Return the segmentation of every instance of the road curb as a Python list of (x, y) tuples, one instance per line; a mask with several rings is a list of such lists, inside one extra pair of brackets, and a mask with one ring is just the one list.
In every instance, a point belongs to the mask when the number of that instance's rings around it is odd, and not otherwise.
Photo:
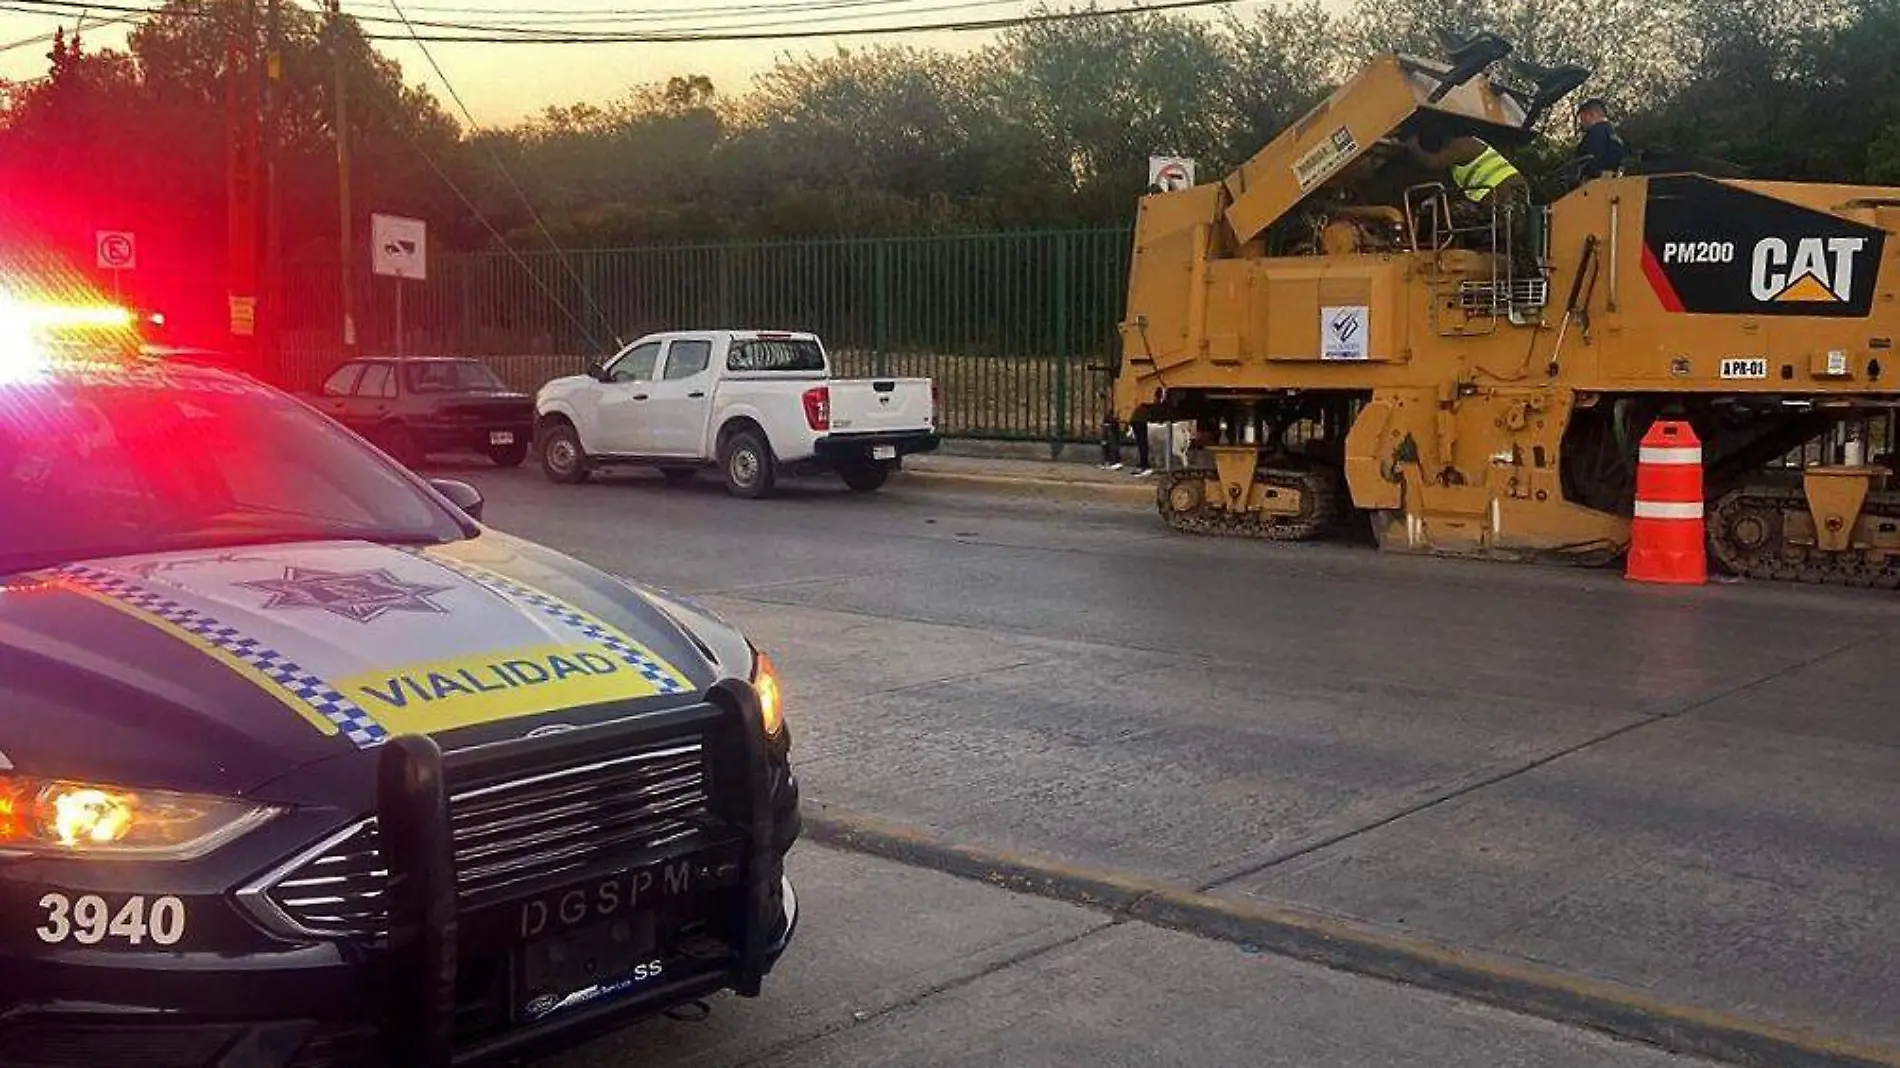
[(1152, 506), (1156, 498), (1153, 483), (1120, 484), (1079, 480), (1075, 481), (1018, 476), (920, 470), (907, 468), (898, 477), (902, 484), (924, 489), (948, 491), (980, 491), (1018, 496), (1133, 504)]
[(1817, 1033), (1659, 999), (1622, 985), (1418, 939), (1393, 935), (1343, 920), (1260, 902), (1222, 897), (1135, 875), (1085, 868), (977, 844), (950, 841), (931, 832), (808, 801), (804, 837), (822, 845), (872, 855), (1063, 902), (1107, 911), (1122, 917), (1354, 973), (1432, 990), (1682, 1053), (1760, 1068), (1900, 1068), (1900, 1049), (1853, 1043)]

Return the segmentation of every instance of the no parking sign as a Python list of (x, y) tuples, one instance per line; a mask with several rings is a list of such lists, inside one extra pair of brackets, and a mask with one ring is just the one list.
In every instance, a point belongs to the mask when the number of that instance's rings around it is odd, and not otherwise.
[(98, 268), (116, 271), (133, 270), (138, 266), (135, 233), (123, 231), (97, 231), (95, 236), (96, 258)]
[(1195, 182), (1195, 160), (1183, 157), (1151, 156), (1149, 186), (1164, 192), (1172, 192), (1191, 188)]

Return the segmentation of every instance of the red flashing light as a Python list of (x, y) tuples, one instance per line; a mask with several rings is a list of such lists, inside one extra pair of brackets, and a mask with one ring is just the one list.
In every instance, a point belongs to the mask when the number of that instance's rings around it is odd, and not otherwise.
[(136, 318), (126, 308), (114, 305), (63, 305), (29, 304), (16, 307), (27, 326), (47, 330), (78, 329), (124, 329), (133, 326)]
[(830, 424), (829, 391), (825, 385), (806, 390), (802, 396), (805, 414), (809, 428), (814, 431), (828, 431)]
[(0, 383), (33, 381), (62, 361), (62, 343), (135, 336), (136, 315), (119, 305), (90, 301), (65, 303), (21, 300), (0, 289)]

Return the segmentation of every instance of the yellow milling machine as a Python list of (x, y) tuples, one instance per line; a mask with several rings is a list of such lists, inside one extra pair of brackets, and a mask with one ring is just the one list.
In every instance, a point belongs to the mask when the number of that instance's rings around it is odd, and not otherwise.
[(1157, 490), (1159, 512), (1176, 530), (1298, 541), (1366, 522), (1384, 550), (1603, 564), (1627, 548), (1639, 439), (1658, 417), (1688, 419), (1702, 441), (1709, 551), (1723, 569), (1755, 577), (1900, 588), (1900, 491), (1894, 489), (1893, 409), (1900, 400), (1900, 303), (1896, 297), (1900, 189), (1722, 179), (1692, 172), (1607, 176), (1580, 184), (1548, 206), (1510, 199), (1511, 208), (1473, 205), (1405, 145), (1475, 135), (1508, 155), (1532, 141), (1535, 123), (1590, 76), (1580, 68), (1529, 69), (1527, 86), (1490, 73), (1511, 47), (1486, 35), (1439, 59), (1382, 55), (1222, 181), (1144, 197), (1140, 203), (1113, 404), (1120, 420), (1193, 424), (1187, 465), (1163, 471)]

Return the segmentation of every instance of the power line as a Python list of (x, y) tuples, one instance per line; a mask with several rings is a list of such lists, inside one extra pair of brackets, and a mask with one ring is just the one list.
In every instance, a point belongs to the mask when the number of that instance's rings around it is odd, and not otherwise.
[[(0, 53), (10, 52), (21, 48), (51, 43), (57, 35), (57, 31), (53, 33), (44, 33), (6, 43), (0, 44)], [(63, 18), (66, 12), (55, 12), (16, 6), (12, 4), (0, 4), (0, 11), (34, 16)], [(124, 23), (139, 22), (142, 16), (123, 15), (115, 18), (101, 20), (93, 23), (90, 29), (104, 28)]]
[[(382, 114), (388, 125), (397, 130), (471, 215), (510, 256), (528, 278), (567, 320), (590, 340), (594, 331), (547, 285), (473, 200), (455, 181), (410, 128), (403, 116), (394, 112), (379, 94), (367, 94), (368, 99)], [(129, 12), (119, 17), (94, 24), (105, 25), (127, 22), (139, 22), (164, 12), (147, 8), (135, 9), (102, 4), (89, 5)], [(51, 40), (53, 35), (49, 34), (39, 38), (14, 42), (3, 47), (14, 48)], [(22, 13), (43, 14), (47, 12), (0, 4), (0, 9)], [(208, 15), (212, 13), (199, 11), (176, 11), (171, 14)], [(344, 249), (338, 252), (347, 263), (350, 250)], [(338, 130), (337, 137), (347, 136), (347, 131)], [(13, 4), (27, 3), (32, 0), (13, 0)], [(298, 0), (291, 0), (295, 8)]]
[[(22, 48), (48, 44), (55, 40), (60, 31), (55, 31), (0, 44), (0, 55)], [(121, 24), (141, 22), (145, 16), (122, 15), (114, 18), (100, 20), (85, 29), (105, 28)], [(44, 17), (53, 17), (55, 13), (0, 4), (0, 11)], [(41, 75), (37, 77), (13, 80), (9, 83), (15, 87), (36, 85), (47, 80), (50, 75)], [(80, 28), (75, 28), (74, 37), (79, 36)]]
[[(401, 25), (405, 34), (363, 33), (364, 39), (421, 43), (439, 40), (441, 35), (418, 35), (416, 27), (494, 36), (504, 35), (525, 42), (571, 43), (586, 38), (638, 39), (659, 42), (681, 39), (699, 31), (617, 29), (601, 30), (576, 28), (550, 23), (535, 24), (438, 21), (351, 13), (350, 18), (360, 23)], [(140, 18), (158, 15), (216, 18), (218, 13), (204, 9), (163, 9), (76, 0), (12, 0), (15, 5), (31, 3), (32, 7), (15, 7), (11, 10), (41, 15), (98, 9), (133, 13)], [(840, 16), (796, 17), (791, 21), (744, 23), (716, 27), (723, 33), (834, 23), (875, 16), (864, 13)], [(804, 12), (893, 2), (889, 0), (823, 0), (807, 5), (758, 5), (761, 11), (770, 10), (796, 16)], [(931, 6), (910, 6), (900, 13), (908, 15), (962, 11), (1020, 3), (1024, 0), (960, 0), (954, 3)], [(700, 11), (689, 8), (652, 21), (701, 21)], [(707, 12), (717, 18), (745, 17), (741, 11)], [(913, 0), (895, 0), (907, 4)]]
[[(1046, 12), (1009, 17), (890, 26), (864, 26), (827, 29), (713, 32), (597, 34), (536, 37), (446, 34), (409, 37), (417, 44), (430, 43), (564, 45), (648, 43), (716, 43), (913, 34), (939, 32), (959, 33), (1002, 30), (1031, 25), (1129, 16), (1246, 3), (1254, 0), (1162, 0), (1156, 3), (1136, 4), (1110, 9), (1090, 9)], [(365, 34), (369, 40), (400, 40), (404, 38)]]
[[(501, 246), (542, 294), (559, 310), (566, 319), (591, 340), (593, 332), (546, 284), (499, 230), (453, 179), (411, 129), (402, 115), (395, 113), (380, 94), (364, 94), (382, 114), (388, 125), (397, 130), (425, 161), (438, 178), (461, 202), (468, 211)], [(341, 249), (338, 254), (347, 262), (351, 250)], [(339, 129), (335, 133), (338, 138), (347, 137), (347, 131)], [(291, 7), (300, 10), (296, 0), (290, 0)]]
[[(627, 30), (588, 30), (541, 26), (495, 25), (416, 21), (411, 26), (459, 30), (477, 33), (498, 33), (521, 34), (524, 41), (551, 39), (559, 41), (600, 36), (618, 36), (637, 31)], [(861, 13), (796, 17), (786, 20), (734, 24), (711, 28), (721, 32), (753, 31), (774, 29), (787, 26), (808, 26), (861, 20), (869, 16)], [(906, 15), (958, 12), (1022, 4), (1025, 0), (956, 0), (951, 3), (915, 6), (906, 10)], [(703, 30), (656, 30), (647, 32), (671, 34), (707, 32)]]
[[(613, 8), (591, 7), (569, 8), (525, 8), (509, 5), (505, 9), (460, 5), (409, 4), (408, 11), (435, 15), (468, 16), (495, 15), (521, 15), (575, 17), (580, 21), (679, 14), (681, 8)], [(711, 5), (687, 11), (712, 14), (726, 11), (791, 10), (807, 6), (799, 3), (740, 3)], [(834, 4), (821, 6), (858, 6), (871, 7), (900, 6), (908, 0), (839, 0)], [(388, 0), (351, 0), (352, 6), (390, 7)]]
[[(826, 29), (808, 29), (659, 32), (571, 32), (528, 35), (504, 26), (465, 33), (424, 34), (413, 30), (407, 34), (362, 33), (362, 38), (372, 41), (398, 41), (420, 45), (444, 43), (475, 44), (558, 45), (665, 43), (711, 43), (992, 31), (1039, 24), (1109, 18), (1230, 5), (1254, 0), (1160, 0), (1105, 9), (1095, 7), (1006, 17), (879, 26), (857, 26)], [(147, 16), (161, 13), (156, 9), (76, 0), (13, 0), (42, 7), (120, 11)], [(176, 12), (210, 17), (211, 12)], [(360, 21), (372, 17), (351, 15)], [(808, 25), (811, 20), (802, 20), (799, 25)]]
[[(558, 11), (550, 9), (508, 9), (439, 8), (429, 13), (433, 18), (475, 19), (484, 16), (507, 18), (506, 23), (477, 23), (483, 25), (542, 29), (605, 24), (701, 22), (709, 20), (778, 16), (797, 17), (813, 13), (856, 9), (862, 12), (858, 17), (875, 17), (879, 15), (911, 15), (925, 9), (914, 6), (915, 0), (814, 0), (802, 3), (748, 3), (677, 9)], [(461, 22), (430, 21), (415, 17), (414, 25), (438, 27), (461, 27)], [(389, 9), (388, 0), (356, 5), (358, 11), (366, 7)], [(353, 13), (353, 17), (380, 22), (380, 16)], [(988, 0), (992, 3), (1020, 3), (1026, 0)], [(411, 13), (422, 9), (417, 5), (409, 5)], [(601, 31), (574, 30), (576, 34)]]
[[(572, 282), (576, 285), (590, 309), (608, 329), (610, 336), (618, 346), (620, 339), (611, 319), (599, 305), (586, 281), (580, 278), (566, 254), (555, 240), (538, 211), (500, 157), (492, 142), (483, 139), (484, 147), (495, 165), (527, 210), (533, 222), (553, 251)], [(411, 26), (411, 35), (416, 37), (425, 58), (470, 125), (471, 136), (480, 126), (427, 45), (421, 45), (419, 37)], [(389, 0), (406, 23), (408, 18), (396, 0)], [(594, 336), (591, 330), (585, 330), (589, 340)]]
[[(584, 29), (552, 22), (527, 23), (442, 21), (352, 13), (348, 16), (359, 23), (401, 25), (405, 34), (364, 33), (365, 39), (429, 42), (444, 38), (439, 35), (418, 35), (416, 27), (489, 36), (507, 35), (510, 40), (573, 43), (585, 38), (604, 37), (615, 41), (696, 39), (709, 30)], [(890, 16), (971, 11), (1025, 2), (1021, 0), (959, 0), (953, 3), (916, 6), (912, 0), (819, 0), (806, 4), (750, 5), (756, 14), (783, 14), (791, 20), (741, 23), (709, 28), (723, 34), (837, 23), (876, 17), (881, 13), (862, 12), (848, 15), (816, 15), (810, 13), (902, 3), (910, 6), (889, 12)], [(144, 18), (159, 14), (209, 18), (218, 17), (214, 11), (182, 9), (166, 10), (84, 0), (13, 0), (13, 4), (31, 4), (33, 8), (17, 7), (12, 9), (39, 15), (96, 9), (133, 13)], [(719, 9), (687, 9), (640, 20), (651, 23), (684, 22), (701, 23), (707, 18), (727, 19), (748, 17), (742, 7)], [(859, 31), (886, 32), (877, 27), (856, 27)]]
[[(798, 16), (815, 12), (864, 8), (889, 8), (894, 15), (914, 12), (913, 0), (813, 0), (805, 3), (779, 4), (748, 4), (616, 13), (584, 12), (569, 14), (541, 8), (542, 15), (523, 21), (514, 21), (518, 12), (489, 9), (458, 9), (475, 16), (490, 15), (502, 20), (462, 19), (451, 21), (406, 17), (404, 10), (396, 9), (397, 17), (349, 11), (349, 17), (360, 23), (399, 25), (407, 32), (417, 26), (485, 32), (552, 32), (562, 35), (582, 36), (606, 31), (573, 28), (580, 25), (696, 21), (765, 15)], [(127, 12), (143, 16), (162, 14), (195, 17), (216, 17), (217, 13), (206, 8), (167, 8), (88, 0), (12, 0), (13, 9), (26, 13), (49, 15), (72, 12), (83, 15), (92, 10)], [(394, 9), (390, 0), (379, 0), (376, 7)]]

